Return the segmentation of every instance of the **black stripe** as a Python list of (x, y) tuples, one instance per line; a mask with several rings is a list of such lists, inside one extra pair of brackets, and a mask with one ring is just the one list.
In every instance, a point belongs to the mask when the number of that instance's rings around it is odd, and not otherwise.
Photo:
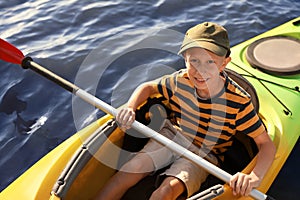
[(227, 102), (226, 102), (228, 107), (234, 108), (235, 109), (239, 109), (240, 107), (240, 103), (238, 102), (233, 101), (229, 100), (227, 100)]
[[(255, 118), (256, 112), (253, 110), (252, 109), (249, 113), (242, 118), (237, 120), (236, 122), (236, 126), (239, 126), (245, 123), (247, 123), (247, 121), (251, 120), (254, 116)], [(245, 109), (244, 107), (243, 110)]]
[(181, 106), (179, 105), (177, 105), (179, 104), (171, 99), (169, 101), (170, 105), (175, 107), (179, 109), (177, 110), (181, 110)]
[(164, 96), (162, 86), (161, 79), (157, 85), (159, 93)]
[(242, 131), (244, 134), (248, 134), (253, 132), (259, 128), (262, 124), (262, 123), (259, 119), (257, 122), (248, 128)]
[(182, 90), (189, 92), (192, 94), (194, 93), (194, 88), (190, 87), (190, 86), (183, 83), (179, 80), (178, 82), (177, 80), (177, 87), (181, 89)]
[(157, 85), (159, 93), (165, 97), (167, 99), (171, 98), (173, 94), (172, 90), (170, 89), (170, 85), (171, 84), (167, 83), (167, 79), (168, 80), (167, 78), (166, 83), (167, 84), (169, 85), (167, 86), (166, 84), (167, 96), (168, 95), (167, 97), (166, 97), (163, 91), (163, 86), (162, 85), (164, 84), (160, 83), (163, 81), (159, 81), (159, 84)]
[(239, 112), (241, 112), (245, 110), (247, 107), (248, 109), (248, 105), (249, 107), (251, 103), (250, 99), (247, 103), (243, 104), (243, 106), (241, 106)]
[(170, 81), (172, 80), (170, 80), (171, 78), (172, 77), (168, 78), (166, 78), (166, 87), (169, 99), (170, 98), (171, 98), (173, 94), (173, 90), (172, 92), (171, 87)]

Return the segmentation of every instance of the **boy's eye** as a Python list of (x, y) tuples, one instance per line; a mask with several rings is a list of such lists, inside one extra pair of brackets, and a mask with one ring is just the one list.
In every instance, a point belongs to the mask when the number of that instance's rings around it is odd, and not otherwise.
[(191, 59), (190, 62), (193, 63), (199, 63), (199, 60), (197, 59)]
[(216, 62), (213, 60), (208, 60), (207, 63), (210, 64), (214, 64)]

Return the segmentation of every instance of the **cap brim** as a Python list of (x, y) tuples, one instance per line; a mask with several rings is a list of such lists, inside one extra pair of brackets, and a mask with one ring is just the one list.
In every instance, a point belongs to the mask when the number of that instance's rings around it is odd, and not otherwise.
[(179, 56), (181, 54), (188, 49), (195, 47), (199, 47), (210, 51), (216, 54), (217, 55), (221, 56), (225, 56), (226, 55), (228, 50), (225, 48), (215, 44), (211, 42), (205, 41), (195, 41), (195, 40), (191, 42), (182, 46), (179, 52), (178, 51)]

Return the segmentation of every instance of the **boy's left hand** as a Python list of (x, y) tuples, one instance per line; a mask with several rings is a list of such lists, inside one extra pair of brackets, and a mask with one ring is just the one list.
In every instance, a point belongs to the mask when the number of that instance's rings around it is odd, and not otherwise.
[(253, 188), (257, 187), (259, 186), (261, 181), (260, 179), (255, 173), (251, 172), (250, 174), (246, 174), (239, 172), (232, 176), (232, 177), (229, 183), (229, 185), (232, 189), (233, 190), (233, 194), (236, 195), (248, 196)]

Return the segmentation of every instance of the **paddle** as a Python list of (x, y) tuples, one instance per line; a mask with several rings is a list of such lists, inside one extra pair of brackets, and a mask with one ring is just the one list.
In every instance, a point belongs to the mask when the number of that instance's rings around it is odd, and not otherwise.
[[(25, 69), (29, 68), (66, 89), (90, 104), (115, 117), (117, 113), (116, 109), (99, 99), (81, 89), (75, 85), (64, 79), (60, 77), (36, 63), (29, 57), (25, 57), (21, 51), (15, 47), (4, 40), (0, 39), (0, 59), (12, 63), (21, 65)], [(146, 136), (154, 139), (158, 142), (166, 146), (170, 149), (176, 153), (181, 155), (197, 164), (206, 170), (213, 175), (217, 177), (225, 182), (229, 183), (231, 175), (214, 165), (204, 159), (193, 153), (181, 146), (144, 125), (136, 121), (135, 120), (131, 127), (140, 132)], [(255, 189), (253, 189), (250, 194), (253, 198), (261, 200), (264, 199), (269, 199), (270, 197), (263, 193)]]

